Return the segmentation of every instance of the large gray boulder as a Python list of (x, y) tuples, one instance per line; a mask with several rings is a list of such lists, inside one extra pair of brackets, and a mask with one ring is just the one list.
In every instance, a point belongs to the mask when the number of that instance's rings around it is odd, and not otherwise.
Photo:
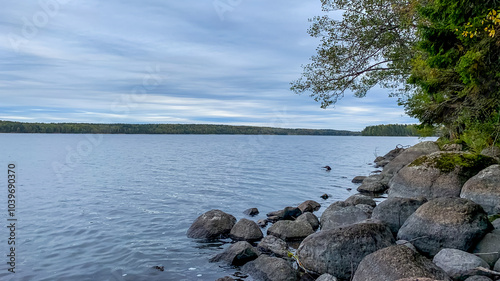
[(448, 275), (454, 279), (463, 280), (478, 273), (475, 269), (479, 267), (489, 268), (489, 266), (485, 261), (478, 257), (472, 254), (456, 249), (443, 249), (434, 257), (433, 261), (436, 265), (443, 269)]
[(313, 200), (307, 200), (299, 205), (297, 208), (303, 213), (308, 212), (313, 212), (319, 210), (321, 206), (322, 205)]
[(300, 245), (297, 251), (297, 255), (303, 266), (307, 269), (320, 274), (328, 273), (333, 275), (342, 280), (349, 279), (354, 272), (358, 265), (364, 257), (380, 249), (391, 246), (395, 243), (393, 235), (385, 225), (376, 223), (363, 223), (327, 230), (323, 230), (307, 237)]
[(319, 228), (320, 224), (318, 219), (314, 214), (309, 212), (305, 212), (296, 219), (297, 222), (305, 222), (309, 223), (314, 231), (315, 231)]
[(270, 257), (266, 255), (261, 255), (257, 259), (246, 264), (242, 268), (243, 271), (251, 275), (255, 280), (270, 281), (295, 281), (299, 280), (299, 273), (292, 267), (291, 263), (280, 258), (274, 257)]
[(375, 162), (376, 166), (374, 167), (383, 167), (387, 165), (390, 162), (404, 151), (406, 150), (401, 146), (397, 146), (396, 148), (390, 151), (386, 154), (384, 156), (380, 156), (376, 158), (374, 162)]
[(460, 193), (460, 197), (469, 199), (481, 205), (486, 212), (490, 214), (496, 214), (495, 208), (500, 202), (500, 165), (492, 165), (481, 171), (476, 175), (468, 180), (464, 185)]
[(376, 206), (374, 210), (373, 209), (372, 219), (380, 221), (388, 225), (388, 226), (394, 234), (396, 234), (409, 216), (413, 214), (420, 206), (428, 201), (423, 197), (417, 198), (405, 198), (393, 197), (387, 199)]
[(305, 238), (315, 232), (311, 226), (308, 222), (300, 221), (294, 221), (282, 220), (284, 221), (279, 221), (273, 224), (267, 231), (267, 235), (273, 235), (286, 241), (297, 241), (301, 240)]
[(229, 264), (239, 266), (257, 258), (258, 254), (257, 250), (249, 243), (245, 241), (240, 241), (234, 244), (229, 247), (223, 252), (217, 255), (209, 261), (214, 262), (226, 261)]
[(377, 175), (371, 175), (363, 180), (362, 184), (357, 188), (357, 191), (361, 193), (372, 194), (379, 194), (383, 193), (389, 188), (388, 183), (390, 179), (391, 178), (386, 175), (379, 174)]
[(359, 265), (354, 275), (353, 281), (393, 281), (404, 278), (417, 277), (424, 277), (442, 280), (450, 280), (445, 272), (434, 264), (433, 262), (420, 254), (403, 245), (393, 246), (379, 250), (365, 257)]
[(469, 200), (460, 198), (437, 198), (429, 201), (416, 210), (405, 222), (399, 231), (397, 237), (401, 240), (412, 241), (413, 245), (421, 252), (432, 257), (442, 249), (447, 248), (453, 248), (468, 251), (480, 241), (484, 236), (488, 232), (493, 228), (488, 220), (487, 215), (481, 207), (481, 206)]
[(231, 239), (236, 240), (255, 241), (259, 240), (263, 238), (263, 234), (258, 225), (254, 221), (242, 218), (235, 224), (231, 230), (229, 235)]
[(494, 159), (483, 155), (478, 155), (462, 152), (437, 152), (426, 156), (422, 156), (403, 168), (393, 177), (389, 183), (389, 197), (405, 197), (409, 198), (422, 196), (428, 199), (443, 197), (459, 197), (462, 187), (467, 180), (475, 175), (485, 168), (494, 163)]
[(474, 276), (468, 277), (468, 278), (463, 281), (494, 281), (490, 278), (485, 276), (476, 275)]
[(482, 240), (478, 243), (473, 251), (476, 255), (480, 257), (489, 264), (490, 267), (493, 267), (495, 263), (499, 260), (500, 256), (500, 230), (493, 230), (493, 231), (485, 235)]
[(361, 204), (368, 205), (374, 208), (377, 204), (376, 203), (373, 199), (373, 197), (364, 195), (362, 194), (354, 194), (347, 198), (344, 202), (347, 205), (359, 205)]
[(421, 156), (430, 154), (434, 152), (440, 151), (439, 146), (435, 142), (425, 141), (427, 142), (422, 142), (411, 147), (407, 149), (402, 152), (396, 157), (386, 165), (384, 167), (382, 174), (391, 177), (395, 174), (402, 168), (412, 162), (416, 159)]
[(190, 227), (187, 232), (187, 237), (191, 238), (200, 239), (216, 239), (227, 238), (231, 230), (237, 221), (235, 217), (220, 210), (214, 209), (216, 210), (211, 210), (203, 214), (196, 219)]
[(257, 249), (262, 252), (267, 254), (274, 255), (280, 257), (287, 257), (288, 255), (288, 248), (287, 243), (283, 240), (273, 235), (268, 235), (262, 239), (257, 246)]
[(321, 230), (326, 230), (335, 228), (340, 226), (344, 226), (353, 224), (358, 223), (365, 220), (370, 218), (373, 210), (373, 207), (363, 204), (354, 205), (350, 205), (336, 204), (334, 203), (327, 208), (323, 213), (320, 218)]

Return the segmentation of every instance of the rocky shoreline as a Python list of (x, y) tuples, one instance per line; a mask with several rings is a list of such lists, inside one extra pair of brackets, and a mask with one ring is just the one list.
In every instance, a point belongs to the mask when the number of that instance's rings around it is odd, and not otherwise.
[[(211, 210), (199, 216), (187, 231), (188, 238), (208, 240), (231, 238), (234, 243), (209, 261), (233, 265), (256, 280), (303, 280), (317, 280), (321, 281), (344, 280), (416, 281), (449, 280), (485, 281), (500, 280), (500, 218), (500, 181), (500, 148), (491, 148), (479, 154), (464, 153), (459, 145), (449, 145), (441, 148), (434, 142), (423, 142), (409, 148), (398, 147), (382, 157), (375, 158), (375, 165), (384, 170), (366, 177), (357, 177), (352, 181), (360, 183), (357, 194), (328, 206), (319, 219), (314, 213), (322, 206), (316, 201), (308, 200), (296, 207), (289, 207), (267, 214), (267, 219), (256, 221), (244, 218), (238, 221), (235, 217), (220, 210)], [(374, 201), (373, 197), (387, 193), (388, 198), (379, 204)], [(256, 208), (244, 211), (250, 218), (259, 212)], [(217, 280), (242, 280), (234, 276), (227, 276)], [(271, 223), (264, 236), (262, 228)], [(289, 246), (295, 243), (296, 251)]]

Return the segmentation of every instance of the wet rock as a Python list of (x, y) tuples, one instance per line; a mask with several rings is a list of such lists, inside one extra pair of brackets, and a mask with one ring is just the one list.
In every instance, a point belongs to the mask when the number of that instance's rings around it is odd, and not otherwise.
[(266, 227), (268, 223), (268, 220), (266, 219), (260, 219), (257, 221), (257, 225), (262, 228)]
[(259, 240), (263, 238), (263, 234), (258, 225), (254, 221), (242, 218), (235, 224), (231, 230), (229, 235), (231, 239), (236, 240), (255, 241)]
[(259, 214), (259, 210), (256, 208), (250, 208), (248, 209), (243, 212), (244, 214), (252, 217), (257, 215)]
[(326, 273), (324, 274), (323, 274), (316, 279), (316, 281), (337, 281), (337, 278), (330, 274)]
[(307, 213), (304, 213), (295, 220), (298, 222), (305, 222), (311, 225), (312, 229), (315, 231), (319, 228), (320, 224), (318, 218), (313, 214), (309, 212), (305, 212)]
[(459, 197), (462, 187), (467, 180), (475, 175), (480, 171), (492, 164), (494, 160), (486, 156), (460, 152), (437, 152), (429, 155), (420, 157), (400, 170), (389, 182), (389, 197), (404, 197), (409, 198), (422, 196), (428, 199), (443, 197)]
[(287, 257), (288, 255), (288, 247), (285, 241), (273, 235), (267, 235), (267, 236), (263, 238), (259, 244), (257, 245), (257, 249), (263, 253), (275, 255), (279, 257)]
[(294, 220), (302, 214), (302, 212), (299, 208), (295, 207), (285, 207), (283, 211), (283, 220)]
[(394, 245), (394, 240), (393, 236), (388, 228), (382, 224), (370, 223), (363, 223), (329, 230), (325, 230), (312, 234), (302, 241), (297, 251), (299, 259), (304, 267), (319, 274), (329, 273), (342, 280), (349, 279), (354, 270), (364, 257), (380, 249)]
[(442, 249), (447, 248), (453, 248), (468, 251), (478, 242), (482, 239), (484, 235), (492, 229), (492, 227), (488, 220), (487, 215), (481, 207), (481, 206), (469, 200), (460, 198), (440, 198), (431, 200), (420, 207), (407, 219), (397, 234), (398, 239), (412, 241), (413, 245), (421, 252), (432, 257)]
[(383, 193), (389, 188), (388, 183), (390, 178), (381, 174), (377, 174), (375, 175), (371, 175), (365, 179), (362, 183), (357, 189), (358, 192), (372, 194), (381, 194)]
[(403, 151), (384, 167), (382, 174), (392, 177), (395, 174), (402, 168), (412, 162), (416, 159), (421, 156), (430, 154), (434, 152), (440, 151), (439, 146), (434, 142), (426, 141), (428, 142), (422, 142), (411, 147)]
[(353, 178), (351, 182), (357, 184), (362, 183), (364, 179), (368, 178), (365, 176), (357, 176)]
[(278, 211), (274, 211), (266, 214), (267, 217), (269, 218), (273, 217), (277, 217), (278, 219), (278, 220), (283, 218), (284, 212), (284, 210), (276, 210)]
[(191, 238), (200, 239), (216, 239), (227, 238), (236, 221), (235, 217), (220, 210), (210, 210), (197, 218), (190, 227), (187, 232), (187, 237)]
[(500, 202), (500, 165), (493, 165), (481, 171), (476, 175), (468, 180), (464, 185), (459, 196), (463, 198), (469, 199), (481, 205), (485, 211), (489, 214), (496, 214), (495, 206)]
[(485, 235), (482, 240), (478, 243), (472, 252), (481, 258), (489, 264), (489, 267), (493, 267), (495, 263), (499, 260), (500, 256), (500, 230), (493, 230), (493, 231)]
[(328, 194), (324, 194), (319, 197), (325, 200), (329, 198), (329, 195)]
[(299, 276), (298, 271), (295, 270), (289, 262), (283, 259), (275, 257), (270, 257), (265, 255), (261, 255), (260, 257), (255, 260), (244, 265), (241, 269), (251, 275), (255, 280), (278, 281), (295, 281), (299, 280)]
[(372, 216), (373, 219), (379, 220), (388, 225), (392, 233), (396, 235), (399, 230), (408, 217), (412, 214), (422, 205), (428, 201), (424, 198), (406, 198), (392, 197), (394, 198), (389, 198), (382, 202), (374, 208)]
[(314, 232), (314, 231), (309, 223), (300, 221), (293, 221), (281, 220), (272, 225), (267, 231), (267, 235), (273, 235), (282, 239), (286, 241), (297, 241), (303, 239)]
[(347, 198), (344, 202), (348, 205), (356, 205), (363, 204), (368, 205), (374, 208), (377, 205), (373, 198), (365, 195), (360, 194), (356, 194)]
[(472, 254), (456, 249), (443, 249), (434, 257), (433, 261), (436, 265), (443, 269), (451, 278), (456, 279), (463, 280), (473, 275), (477, 275), (478, 271), (476, 273), (474, 269), (478, 267), (482, 267), (489, 268), (489, 265), (485, 261), (478, 257)]
[(223, 252), (217, 255), (209, 261), (212, 262), (217, 262), (224, 261), (229, 264), (239, 266), (257, 258), (258, 254), (257, 250), (249, 243), (245, 241), (241, 241), (233, 244), (229, 247)]
[(303, 213), (307, 212), (311, 212), (311, 213), (320, 209), (321, 206), (322, 205), (317, 202), (312, 200), (307, 200), (299, 205), (297, 208)]
[(423, 277), (441, 280), (450, 280), (445, 272), (434, 264), (433, 262), (420, 254), (402, 245), (393, 246), (379, 250), (365, 257), (359, 265), (354, 275), (353, 281), (363, 281), (367, 280), (374, 281), (388, 281), (414, 277)]
[(374, 207), (362, 204), (356, 205), (348, 205), (344, 207), (339, 204), (332, 204), (325, 210), (321, 216), (320, 222), (321, 226), (321, 230), (326, 230), (335, 228), (340, 226), (344, 226), (353, 224), (358, 223), (365, 220), (370, 218)]

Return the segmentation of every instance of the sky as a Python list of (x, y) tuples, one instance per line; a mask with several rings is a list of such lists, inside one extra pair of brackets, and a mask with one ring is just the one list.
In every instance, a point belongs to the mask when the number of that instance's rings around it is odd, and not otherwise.
[(397, 105), (397, 98), (389, 98), (389, 91), (378, 88), (371, 90), (365, 98), (355, 98), (349, 93), (333, 107), (324, 109), (307, 94), (298, 95), (290, 91), (290, 83), (300, 77), (303, 65), (307, 64), (319, 43), (319, 39), (310, 37), (307, 33), (310, 23), (308, 19), (321, 14), (321, 0), (179, 0), (118, 0), (96, 1), (63, 0), (17, 1), (10, 0), (4, 2), (0, 14), (0, 120), (36, 122), (147, 123), (217, 124), (348, 130), (358, 131), (367, 126), (382, 124), (407, 124), (418, 122), (405, 115), (403, 108)]

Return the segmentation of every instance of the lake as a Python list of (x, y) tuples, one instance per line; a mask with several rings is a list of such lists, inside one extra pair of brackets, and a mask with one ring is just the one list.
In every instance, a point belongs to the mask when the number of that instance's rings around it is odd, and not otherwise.
[[(186, 237), (186, 231), (194, 220), (203, 213), (212, 209), (220, 209), (240, 219), (247, 208), (257, 207), (261, 213), (252, 219), (266, 218), (265, 214), (289, 206), (296, 206), (306, 200), (312, 199), (322, 204), (319, 214), (330, 204), (356, 193), (352, 178), (359, 175), (367, 175), (374, 170), (373, 160), (399, 145), (413, 145), (423, 140), (412, 137), (288, 136), (208, 135), (75, 135), (53, 134), (0, 134), (0, 158), (2, 186), (0, 212), (3, 225), (8, 226), (15, 217), (15, 273), (10, 273), (8, 238), (13, 236), (8, 227), (0, 228), (0, 245), (1, 253), (0, 280), (212, 280), (235, 273), (235, 269), (219, 263), (208, 263), (209, 259), (228, 245), (225, 241), (210, 243), (201, 243)], [(8, 176), (9, 164), (15, 174), (15, 212), (12, 217), (8, 211)], [(326, 192), (331, 197), (325, 201), (319, 197)], [(153, 266), (164, 266), (165, 271), (155, 270)], [(328, 172), (321, 168), (326, 165), (333, 167)]]

